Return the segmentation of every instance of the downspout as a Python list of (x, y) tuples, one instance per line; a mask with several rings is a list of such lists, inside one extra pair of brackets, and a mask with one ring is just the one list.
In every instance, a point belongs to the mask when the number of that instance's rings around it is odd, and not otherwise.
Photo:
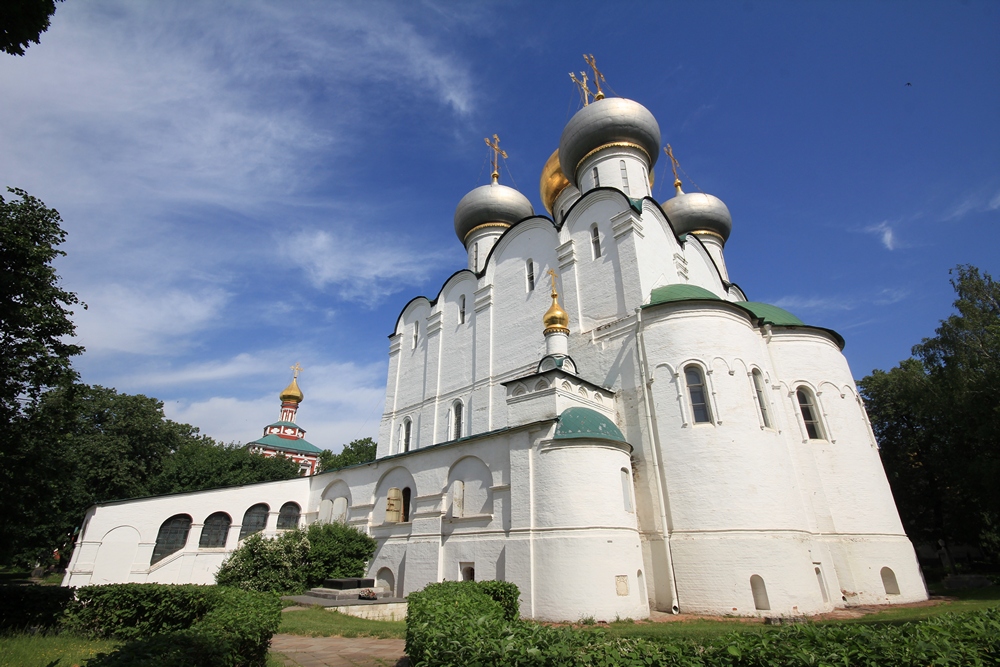
[(675, 614), (679, 612), (679, 603), (676, 585), (676, 579), (671, 551), (667, 517), (668, 513), (665, 489), (661, 476), (661, 469), (659, 447), (653, 422), (652, 414), (653, 410), (648, 391), (653, 378), (648, 377), (648, 364), (642, 326), (642, 307), (636, 309), (636, 337), (639, 350), (639, 367), (646, 421), (651, 443), (653, 469), (659, 500), (659, 509), (668, 565), (670, 570), (670, 586), (672, 598), (671, 612)]

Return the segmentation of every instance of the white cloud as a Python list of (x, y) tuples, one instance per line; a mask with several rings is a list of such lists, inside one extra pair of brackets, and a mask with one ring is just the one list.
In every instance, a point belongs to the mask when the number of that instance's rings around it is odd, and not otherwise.
[(1000, 209), (1000, 192), (997, 192), (989, 202), (987, 205), (988, 210), (992, 210), (991, 211)]
[(854, 308), (856, 304), (853, 300), (840, 297), (808, 297), (794, 296), (790, 295), (778, 299), (773, 302), (777, 307), (793, 310), (797, 309), (825, 311), (834, 310), (850, 310)]
[(299, 262), (316, 288), (335, 287), (342, 298), (374, 304), (386, 296), (425, 279), (444, 259), (443, 252), (423, 250), (407, 239), (391, 238), (379, 238), (369, 235), (362, 238), (341, 231), (335, 235), (327, 231), (306, 230), (292, 236), (281, 243), (281, 251), (288, 259)]
[(86, 292), (84, 296), (89, 309), (77, 311), (74, 316), (79, 341), (92, 353), (123, 352), (151, 355), (173, 352), (186, 346), (185, 338), (208, 327), (219, 318), (219, 311), (225, 307), (229, 297), (224, 291), (217, 289), (203, 289), (194, 293), (171, 288), (161, 292), (154, 288), (108, 284)]
[(865, 228), (865, 232), (873, 233), (879, 235), (882, 243), (890, 252), (898, 247), (896, 238), (893, 230), (888, 221), (882, 222)]

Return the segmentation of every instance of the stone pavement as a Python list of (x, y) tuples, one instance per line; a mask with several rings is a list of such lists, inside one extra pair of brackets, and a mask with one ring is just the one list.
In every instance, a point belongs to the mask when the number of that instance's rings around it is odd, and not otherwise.
[(286, 634), (274, 634), (271, 644), (271, 655), (288, 667), (408, 667), (409, 663), (405, 656), (405, 642), (401, 639), (383, 639), (367, 637), (348, 638), (342, 637), (310, 637)]

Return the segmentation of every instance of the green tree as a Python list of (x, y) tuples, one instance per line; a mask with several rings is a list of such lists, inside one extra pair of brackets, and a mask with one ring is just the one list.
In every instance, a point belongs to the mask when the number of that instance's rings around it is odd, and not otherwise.
[(917, 539), (978, 542), (995, 554), (1000, 553), (1000, 446), (997, 435), (1000, 430), (1000, 287), (988, 273), (964, 264), (952, 270), (956, 312), (941, 322), (934, 335), (913, 347), (913, 356), (888, 372), (876, 371), (859, 382), (880, 447), (881, 455), (907, 532)]
[(292, 459), (280, 456), (268, 457), (249, 452), (245, 447), (233, 444), (227, 445), (217, 444), (205, 436), (188, 440), (162, 462), (162, 471), (151, 481), (150, 490), (157, 494), (191, 491), (295, 478), (299, 473), (299, 467)]
[(0, 5), (0, 50), (12, 55), (24, 55), (24, 49), (32, 43), (38, 44), (41, 33), (46, 31), (50, 25), (50, 20), (56, 9), (55, 0), (5, 0)]
[(320, 471), (334, 470), (357, 464), (367, 463), (375, 460), (377, 445), (371, 438), (366, 438), (355, 440), (344, 446), (340, 453), (334, 454), (328, 450), (323, 450), (320, 455)]

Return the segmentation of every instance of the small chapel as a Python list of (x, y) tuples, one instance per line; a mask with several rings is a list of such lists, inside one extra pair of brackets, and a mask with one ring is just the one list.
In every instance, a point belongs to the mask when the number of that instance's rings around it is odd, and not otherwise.
[[(556, 621), (648, 617), (651, 610), (721, 615), (799, 616), (859, 605), (915, 602), (928, 597), (912, 546), (901, 525), (872, 430), (837, 333), (747, 295), (726, 268), (731, 234), (760, 221), (735, 221), (723, 200), (704, 192), (685, 192), (671, 148), (663, 146), (657, 118), (638, 101), (604, 95), (602, 75), (591, 57), (592, 78), (577, 79), (583, 104), (566, 125), (539, 179), (544, 212), (536, 212), (524, 194), (500, 182), (500, 138), (487, 139), (493, 155), (492, 177), (458, 201), (452, 224), (468, 258), (432, 296), (415, 296), (401, 311), (389, 336), (386, 393), (375, 461), (318, 474), (294, 412), (302, 398), (296, 377), (281, 395), (281, 416), (250, 446), (265, 454), (301, 456), (306, 476), (284, 481), (98, 504), (88, 511), (63, 584), (73, 586), (117, 582), (213, 583), (217, 568), (248, 534), (271, 535), (315, 522), (345, 522), (377, 539), (367, 574), (399, 598), (441, 580), (496, 579), (518, 584), (523, 617)], [(675, 176), (671, 198), (652, 198), (652, 169), (661, 155), (670, 160)]]
[(293, 378), (290, 384), (279, 395), (281, 405), (279, 420), (266, 426), (262, 437), (247, 444), (246, 448), (250, 451), (268, 457), (283, 456), (292, 460), (299, 465), (300, 474), (304, 476), (316, 474), (319, 470), (319, 459), (320, 449), (304, 439), (306, 431), (294, 422), (299, 405), (303, 401), (304, 396), (297, 383), (298, 374), (302, 369), (297, 362), (292, 368)]

